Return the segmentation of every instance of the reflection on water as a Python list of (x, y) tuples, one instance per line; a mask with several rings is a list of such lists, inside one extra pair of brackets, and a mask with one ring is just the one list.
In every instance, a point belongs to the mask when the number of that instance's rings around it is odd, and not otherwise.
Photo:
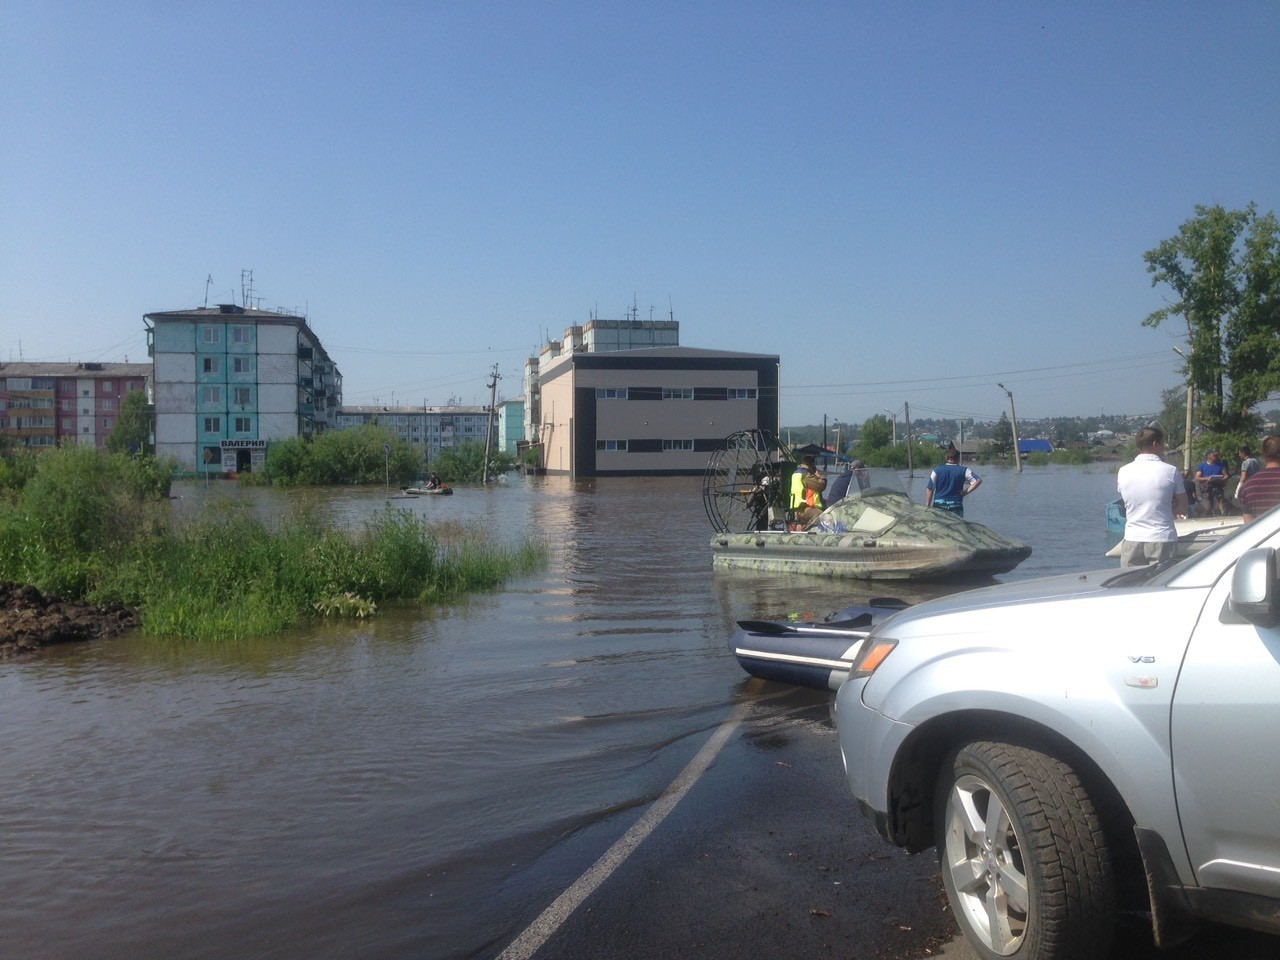
[[(779, 710), (823, 715), (826, 695), (747, 682), (726, 648), (734, 620), (828, 613), (887, 594), (915, 601), (958, 588), (954, 585), (865, 584), (712, 569), (698, 479), (530, 480), (459, 490), (451, 497), (390, 500), (385, 489), (296, 492), (179, 484), (174, 509), (193, 512), (208, 500), (244, 500), (267, 519), (308, 501), (351, 524), (386, 506), (482, 526), (501, 537), (542, 537), (551, 548), (550, 568), (496, 591), (443, 607), (387, 609), (371, 622), (326, 624), (267, 640), (203, 647), (139, 637), (62, 648), (0, 665), (0, 722), (7, 733), (0, 815), (0, 957), (432, 957), (484, 955), (514, 934), (513, 922), (599, 854), (688, 761), (739, 698), (781, 697)], [(967, 506), (969, 517), (1032, 544), (1035, 553), (1006, 580), (1105, 566), (1104, 506), (1116, 487), (1110, 469), (991, 471)], [(923, 478), (908, 486), (922, 500)]]

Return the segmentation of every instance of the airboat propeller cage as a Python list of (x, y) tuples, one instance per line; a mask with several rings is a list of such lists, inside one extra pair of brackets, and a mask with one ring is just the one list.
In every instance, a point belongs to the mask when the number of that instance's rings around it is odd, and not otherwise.
[(715, 531), (721, 533), (744, 533), (768, 528), (770, 507), (786, 510), (789, 493), (789, 478), (797, 467), (785, 447), (769, 432), (755, 428), (732, 433), (711, 456), (704, 474), (703, 499), (707, 515)]

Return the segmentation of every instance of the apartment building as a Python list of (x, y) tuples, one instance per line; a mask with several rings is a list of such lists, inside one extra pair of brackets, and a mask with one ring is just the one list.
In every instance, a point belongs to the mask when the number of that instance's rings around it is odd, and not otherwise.
[(487, 406), (421, 406), (354, 405), (343, 407), (336, 416), (336, 428), (345, 429), (371, 424), (390, 428), (398, 438), (420, 452), (425, 464), (444, 450), (470, 443), (484, 445), (486, 441), (486, 429), (490, 423), (490, 412)]
[(261, 469), (269, 441), (315, 434), (334, 427), (342, 398), (342, 375), (303, 316), (225, 304), (217, 306), (146, 314), (148, 348), (154, 362), (156, 454), (175, 458), (181, 467), (208, 475)]
[(0, 430), (13, 446), (40, 449), (71, 442), (102, 449), (116, 425), (122, 401), (131, 393), (147, 390), (152, 372), (151, 363), (74, 363), (16, 362), (0, 364)]

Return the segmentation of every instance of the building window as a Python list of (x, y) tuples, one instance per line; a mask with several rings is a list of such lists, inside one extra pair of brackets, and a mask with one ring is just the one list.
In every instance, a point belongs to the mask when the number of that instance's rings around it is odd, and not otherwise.
[(250, 373), (252, 369), (250, 357), (233, 357), (233, 372), (239, 374)]
[(141, 385), (135, 381), (130, 381), (127, 385), (127, 391), (130, 393), (135, 392), (139, 389)]
[(596, 447), (597, 451), (626, 451), (628, 448), (628, 440), (596, 440)]
[(664, 387), (662, 390), (662, 399), (667, 400), (673, 399), (692, 400), (694, 396), (694, 391), (692, 387)]
[(626, 400), (628, 397), (628, 388), (596, 388), (596, 400), (607, 399), (617, 399)]
[(203, 343), (208, 344), (218, 344), (221, 342), (220, 333), (220, 328), (215, 326), (204, 326), (202, 329), (202, 335)]
[(249, 326), (236, 325), (231, 328), (232, 332), (233, 342), (237, 344), (247, 344), (251, 342), (250, 337), (251, 335)]
[(101, 388), (103, 393), (109, 393), (113, 391), (114, 386), (113, 381), (106, 380), (101, 382)]
[(234, 421), (235, 427), (235, 432), (239, 434), (247, 434), (251, 432), (252, 428), (251, 418), (247, 417), (236, 417)]
[(104, 411), (114, 411), (114, 400), (110, 398), (104, 398), (101, 402), (101, 409)]
[(204, 417), (204, 432), (207, 434), (216, 434), (221, 432), (221, 417)]
[(205, 357), (203, 360), (203, 372), (207, 374), (217, 374), (220, 369), (219, 358), (213, 357)]
[(248, 387), (235, 387), (233, 392), (234, 394), (234, 403), (240, 405), (248, 405), (251, 401), (251, 389)]
[(757, 388), (726, 388), (726, 399), (733, 400), (752, 400), (757, 399)]
[(103, 427), (104, 433), (109, 433), (111, 430), (113, 421), (108, 418), (103, 418)]
[(64, 433), (68, 433), (73, 431), (73, 421), (69, 419), (64, 419), (62, 422), (62, 429)]
[(202, 388), (202, 394), (203, 402), (207, 404), (218, 404), (222, 402), (222, 388), (218, 386), (206, 386)]
[(663, 439), (662, 446), (663, 451), (694, 451), (694, 441), (691, 439), (681, 439), (671, 440)]

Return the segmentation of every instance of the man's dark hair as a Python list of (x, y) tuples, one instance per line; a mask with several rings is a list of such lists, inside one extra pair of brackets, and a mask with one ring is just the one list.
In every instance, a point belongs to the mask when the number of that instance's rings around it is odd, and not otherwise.
[(1136, 438), (1136, 446), (1139, 451), (1149, 451), (1158, 443), (1163, 443), (1165, 438), (1163, 430), (1157, 427), (1145, 427), (1138, 431)]
[(946, 456), (946, 462), (951, 463), (958, 463), (960, 458), (960, 454), (957, 448), (947, 449)]
[(1280, 460), (1280, 436), (1274, 435), (1270, 435), (1265, 438), (1262, 445), (1262, 451), (1263, 455), (1266, 460)]

